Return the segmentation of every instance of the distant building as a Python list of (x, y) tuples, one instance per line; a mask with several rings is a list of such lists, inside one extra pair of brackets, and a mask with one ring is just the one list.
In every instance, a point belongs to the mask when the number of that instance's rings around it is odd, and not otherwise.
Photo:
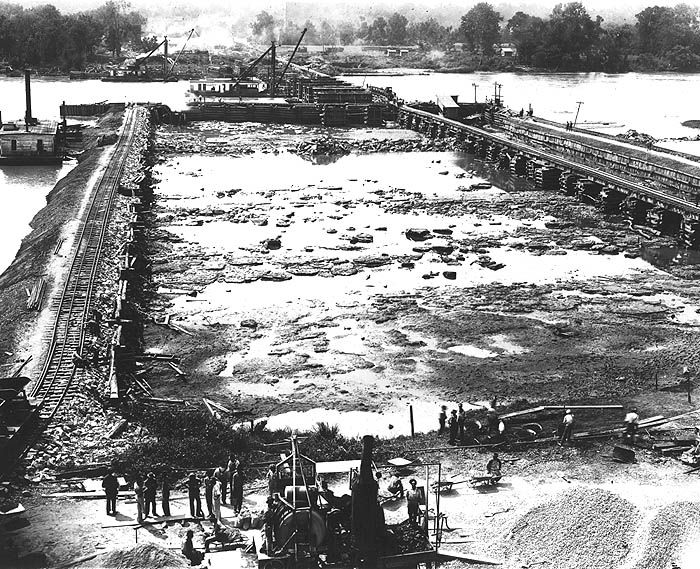
[(494, 44), (494, 51), (502, 57), (509, 58), (515, 58), (517, 55), (517, 49), (515, 45), (511, 43), (504, 43), (502, 44)]
[(48, 164), (59, 163), (63, 160), (58, 147), (58, 123), (54, 121), (42, 121), (35, 124), (27, 125), (23, 122), (12, 122), (1, 124), (0, 129), (0, 162), (8, 164)]
[(449, 96), (439, 95), (437, 98), (437, 104), (442, 115), (446, 118), (456, 120), (460, 118), (460, 107), (458, 103), (458, 96)]

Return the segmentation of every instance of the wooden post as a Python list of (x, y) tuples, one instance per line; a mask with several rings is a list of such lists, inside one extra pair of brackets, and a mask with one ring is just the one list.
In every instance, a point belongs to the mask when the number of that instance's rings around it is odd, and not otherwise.
[(415, 437), (414, 422), (413, 408), (412, 405), (409, 405), (410, 424), (411, 430), (411, 437)]

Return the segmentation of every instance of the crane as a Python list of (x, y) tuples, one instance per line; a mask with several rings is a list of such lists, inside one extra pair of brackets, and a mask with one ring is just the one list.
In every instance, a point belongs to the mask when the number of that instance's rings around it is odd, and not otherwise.
[(196, 33), (195, 28), (192, 28), (189, 32), (189, 34), (183, 45), (169, 69), (165, 74), (164, 81), (167, 81), (185, 48), (187, 44), (191, 38), (194, 33)]

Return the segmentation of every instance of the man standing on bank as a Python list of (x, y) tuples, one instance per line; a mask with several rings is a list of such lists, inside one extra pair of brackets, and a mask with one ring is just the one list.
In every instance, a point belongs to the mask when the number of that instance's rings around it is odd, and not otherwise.
[(119, 483), (114, 472), (109, 472), (103, 479), (102, 484), (106, 497), (106, 511), (107, 515), (116, 515), (116, 505), (118, 494)]
[(145, 516), (145, 517), (149, 517), (152, 509), (153, 517), (157, 517), (156, 506), (157, 481), (154, 472), (149, 472), (144, 483)]

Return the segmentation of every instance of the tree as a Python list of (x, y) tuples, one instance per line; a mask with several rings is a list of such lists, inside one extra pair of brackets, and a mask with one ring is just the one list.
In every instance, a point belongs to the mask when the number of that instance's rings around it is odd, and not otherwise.
[(435, 47), (442, 46), (449, 41), (451, 32), (450, 28), (445, 27), (432, 17), (427, 20), (410, 24), (408, 28), (408, 38), (413, 42), (426, 47)]
[(256, 15), (255, 19), (251, 24), (253, 36), (266, 43), (271, 42), (275, 36), (275, 27), (276, 23), (274, 17), (266, 11), (262, 11)]
[(387, 42), (392, 45), (400, 45), (405, 44), (407, 36), (407, 28), (408, 22), (407, 18), (398, 12), (394, 12), (389, 18), (387, 25)]
[(585, 68), (593, 48), (600, 38), (602, 18), (598, 17), (593, 21), (588, 14), (584, 6), (579, 2), (572, 2), (565, 5), (557, 4), (553, 10), (548, 25), (545, 43), (545, 49), (549, 66), (568, 71), (577, 71)]
[(508, 22), (505, 30), (511, 42), (516, 46), (517, 52), (517, 58), (523, 63), (527, 65), (533, 65), (533, 55), (543, 49), (544, 33), (546, 26), (545, 21), (541, 18), (529, 15), (520, 11), (514, 14)]
[(322, 45), (332, 45), (336, 43), (337, 36), (336, 31), (333, 27), (327, 20), (323, 20), (321, 24), (319, 35), (319, 39)]
[(695, 49), (700, 48), (698, 33), (698, 9), (680, 3), (675, 8), (655, 6), (647, 8), (636, 15), (637, 22), (636, 26), (639, 42), (639, 52), (657, 55), (664, 54), (672, 48), (685, 46)]
[(462, 17), (459, 32), (467, 46), (473, 51), (477, 51), (483, 54), (489, 54), (493, 53), (493, 46), (498, 42), (499, 38), (500, 28), (499, 24), (502, 19), (500, 13), (496, 12), (492, 6), (486, 2), (482, 2), (477, 4)]
[(369, 27), (367, 35), (367, 39), (371, 44), (378, 45), (386, 45), (388, 40), (387, 22), (384, 18), (380, 16), (373, 21), (373, 22)]
[(626, 71), (629, 69), (628, 58), (633, 50), (636, 37), (634, 27), (628, 24), (611, 26), (602, 30), (599, 44), (600, 61), (601, 67), (605, 72), (616, 73)]
[(303, 27), (307, 29), (305, 36), (305, 40), (308, 44), (315, 45), (320, 45), (320, 39), (318, 31), (315, 25), (311, 20), (306, 20)]
[(149, 52), (154, 49), (158, 46), (160, 42), (157, 36), (154, 35), (141, 38), (141, 49), (145, 52)]
[(341, 45), (347, 45), (351, 44), (355, 41), (356, 37), (356, 32), (355, 28), (352, 23), (344, 21), (338, 24), (337, 29), (338, 40)]

